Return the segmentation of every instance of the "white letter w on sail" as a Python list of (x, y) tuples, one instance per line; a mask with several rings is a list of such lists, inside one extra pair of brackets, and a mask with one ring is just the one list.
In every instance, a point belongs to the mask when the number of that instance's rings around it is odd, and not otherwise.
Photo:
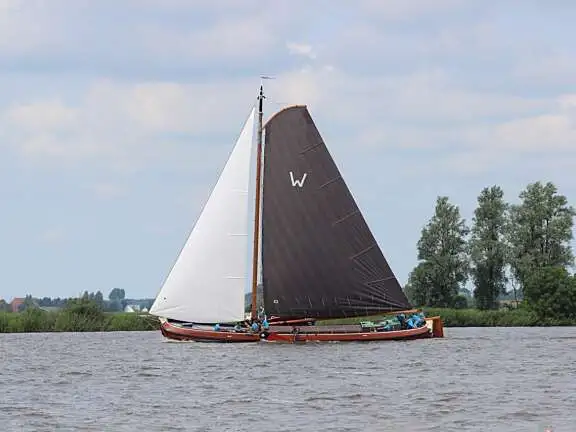
[(300, 179), (295, 179), (292, 171), (289, 172), (292, 185), (294, 187), (298, 186), (298, 187), (302, 188), (304, 184), (305, 180), (307, 176), (307, 173), (304, 173), (303, 177)]

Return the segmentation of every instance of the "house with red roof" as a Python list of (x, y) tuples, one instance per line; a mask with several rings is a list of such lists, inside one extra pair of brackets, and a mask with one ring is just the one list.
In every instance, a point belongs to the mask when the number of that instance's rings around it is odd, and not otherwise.
[(25, 301), (25, 298), (14, 298), (11, 303), (11, 308), (12, 312), (18, 312), (19, 310), (20, 305), (23, 305)]

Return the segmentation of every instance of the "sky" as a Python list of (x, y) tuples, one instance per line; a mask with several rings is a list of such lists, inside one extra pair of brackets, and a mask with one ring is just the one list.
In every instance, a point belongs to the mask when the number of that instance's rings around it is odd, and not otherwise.
[(576, 45), (572, 26), (576, 19), (576, 3), (571, 0), (509, 0), (501, 3), (478, 0), (279, 0), (272, 2), (226, 0), (0, 0), (0, 259), (2, 271), (0, 299), (21, 295), (73, 297), (86, 290), (107, 293), (114, 287), (124, 288), (129, 298), (155, 297), (211, 190), (255, 100), (262, 73), (276, 78), (266, 82), (266, 118), (289, 103), (307, 104), (326, 143), (398, 279), (403, 285), (416, 262), (416, 243), (439, 195), (448, 195), (469, 223), (481, 188), (501, 184), (509, 201), (516, 204), (520, 191), (531, 181), (551, 181), (576, 205)]

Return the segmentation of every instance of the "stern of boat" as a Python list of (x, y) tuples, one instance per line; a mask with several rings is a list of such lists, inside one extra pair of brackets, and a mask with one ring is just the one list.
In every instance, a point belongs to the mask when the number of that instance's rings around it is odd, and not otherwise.
[(432, 317), (427, 317), (425, 318), (426, 322), (426, 325), (429, 329), (433, 338), (442, 338), (444, 337), (443, 324), (442, 320), (440, 316), (436, 316)]

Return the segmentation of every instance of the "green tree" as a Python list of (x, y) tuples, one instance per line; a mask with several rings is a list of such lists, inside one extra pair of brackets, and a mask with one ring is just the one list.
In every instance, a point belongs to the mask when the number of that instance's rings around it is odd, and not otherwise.
[[(520, 194), (521, 204), (511, 206), (508, 233), (508, 241), (510, 245), (510, 259), (514, 276), (519, 282), (521, 289), (526, 290), (528, 279), (534, 279), (534, 273), (546, 267), (572, 267), (574, 258), (570, 243), (573, 237), (573, 224), (576, 211), (569, 205), (565, 196), (559, 194), (555, 185), (550, 182), (544, 184), (537, 182), (527, 186)], [(528, 297), (532, 297), (528, 293), (524, 293)]]
[(433, 267), (431, 263), (427, 261), (422, 261), (416, 266), (409, 275), (408, 282), (404, 289), (406, 295), (411, 304), (418, 306), (430, 305), (430, 297), (431, 291), (429, 288), (433, 286), (434, 282), (432, 275)]
[(108, 297), (110, 301), (119, 300), (121, 300), (120, 301), (125, 299), (125, 293), (124, 289), (117, 288), (113, 288), (110, 293)]
[(462, 284), (466, 283), (468, 271), (468, 260), (466, 252), (466, 237), (469, 231), (460, 215), (458, 207), (450, 203), (447, 197), (438, 197), (436, 202), (435, 213), (429, 222), (422, 230), (421, 237), (417, 245), (419, 262), (415, 269), (410, 273), (408, 290), (415, 304), (421, 306), (452, 307)]
[(507, 250), (505, 240), (505, 231), (507, 219), (507, 205), (504, 200), (504, 191), (498, 186), (493, 186), (489, 188), (484, 188), (478, 198), (478, 206), (475, 211), (469, 244), (469, 248), (471, 264), (471, 276), (475, 284), (474, 295), (476, 308), (484, 310), (498, 308), (497, 300), (500, 294), (505, 294), (507, 278), (505, 273), (506, 269)]
[(572, 319), (576, 318), (576, 277), (570, 275), (564, 267), (560, 266), (548, 266), (539, 268), (529, 274), (525, 281), (525, 298), (531, 309), (542, 319), (551, 318), (558, 319)]
[(23, 332), (39, 332), (48, 330), (48, 314), (42, 310), (37, 307), (27, 307), (20, 317), (20, 324)]
[(52, 301), (50, 297), (43, 297), (43, 298), (39, 300), (39, 305), (47, 307), (52, 306)]
[(59, 314), (55, 324), (56, 331), (99, 331), (104, 330), (106, 323), (104, 312), (95, 302), (84, 298), (77, 299), (69, 299), (61, 313)]
[(454, 297), (452, 307), (456, 309), (466, 309), (468, 306), (468, 301), (467, 297), (461, 294), (459, 294)]
[(101, 308), (103, 307), (104, 303), (103, 295), (101, 291), (97, 291), (95, 295), (94, 296), (94, 300), (97, 305)]
[(0, 312), (7, 312), (11, 311), (11, 307), (4, 299), (0, 299)]
[(29, 295), (26, 295), (23, 303), (18, 307), (18, 311), (21, 312), (29, 308), (33, 308), (37, 307), (37, 305), (32, 296), (33, 295), (27, 294)]
[(123, 302), (125, 298), (125, 293), (124, 289), (115, 288), (110, 291), (108, 298), (109, 298), (109, 303), (107, 309), (111, 311), (117, 312), (123, 310)]

